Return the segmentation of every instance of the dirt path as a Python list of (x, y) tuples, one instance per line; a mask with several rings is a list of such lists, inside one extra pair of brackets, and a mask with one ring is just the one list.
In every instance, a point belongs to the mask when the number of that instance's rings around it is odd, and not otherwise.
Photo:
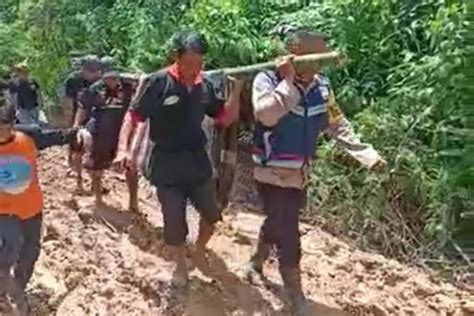
[[(187, 291), (176, 292), (168, 285), (172, 266), (161, 239), (162, 219), (153, 192), (144, 185), (141, 190), (141, 216), (125, 211), (127, 196), (124, 182), (118, 175), (108, 174), (106, 185), (112, 190), (105, 199), (110, 207), (94, 210), (91, 197), (71, 197), (75, 179), (66, 177), (66, 150), (53, 148), (41, 156), (41, 178), (46, 200), (43, 248), (29, 292), (29, 298), (34, 306), (35, 315), (99, 316), (112, 315), (190, 315), (197, 316), (250, 315), (289, 315), (282, 303), (281, 284), (274, 261), (265, 268), (270, 280), (259, 286), (252, 286), (241, 279), (241, 266), (249, 257), (254, 245), (262, 218), (259, 214), (250, 213), (236, 207), (229, 209), (217, 236), (212, 241), (208, 257), (216, 274), (209, 278), (194, 270), (190, 287)], [(333, 316), (354, 315), (451, 315), (455, 316), (470, 315), (468, 305), (473, 301), (469, 293), (459, 291), (451, 285), (437, 281), (425, 273), (379, 256), (358, 251), (334, 237), (315, 227), (302, 226), (304, 256), (303, 265), (305, 289), (312, 302), (315, 315)], [(191, 237), (195, 237), (196, 215), (189, 211), (192, 230)]]

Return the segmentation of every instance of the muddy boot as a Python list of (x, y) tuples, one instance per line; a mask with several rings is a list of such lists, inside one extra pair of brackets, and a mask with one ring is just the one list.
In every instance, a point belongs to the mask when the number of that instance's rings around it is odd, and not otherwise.
[(188, 282), (188, 271), (186, 263), (186, 256), (185, 251), (186, 253), (185, 247), (172, 247), (172, 251), (173, 259), (176, 265), (173, 273), (171, 282), (174, 286), (179, 287), (185, 287)]
[(280, 272), (282, 277), (285, 289), (291, 308), (293, 315), (298, 316), (310, 316), (311, 312), (307, 301), (302, 290), (301, 273), (299, 268), (281, 268)]
[(212, 236), (214, 232), (214, 225), (208, 223), (205, 219), (201, 218), (199, 224), (199, 233), (198, 238), (196, 242), (194, 251), (192, 257), (194, 264), (205, 276), (210, 276), (211, 272), (206, 256), (206, 246)]
[(251, 257), (250, 261), (246, 264), (245, 269), (245, 275), (249, 282), (254, 283), (256, 278), (263, 277), (263, 264), (269, 256), (271, 248), (271, 244), (264, 243), (262, 240), (259, 240), (256, 253)]

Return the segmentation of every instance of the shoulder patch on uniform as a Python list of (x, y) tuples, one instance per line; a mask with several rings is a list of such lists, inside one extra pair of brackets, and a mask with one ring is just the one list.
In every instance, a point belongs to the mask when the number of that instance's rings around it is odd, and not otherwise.
[(329, 98), (329, 90), (327, 86), (323, 85), (322, 85), (320, 86), (319, 87), (319, 88), (321, 95), (325, 101), (326, 100)]
[(175, 95), (174, 95), (167, 97), (163, 102), (163, 106), (168, 106), (176, 104), (179, 100), (180, 99), (179, 96)]
[(326, 86), (330, 85), (329, 78), (325, 76), (320, 74), (316, 74), (315, 77), (315, 78), (321, 86), (322, 85), (328, 85)]

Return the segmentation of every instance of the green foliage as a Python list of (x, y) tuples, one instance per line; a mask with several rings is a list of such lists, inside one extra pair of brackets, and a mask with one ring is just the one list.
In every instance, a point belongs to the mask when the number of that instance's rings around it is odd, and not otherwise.
[(467, 83), (466, 71), (473, 62), (463, 36), (467, 34), (466, 7), (460, 0), (337, 0), (288, 2), (282, 1), (224, 0), (167, 1), (161, 0), (27, 0), (23, 1), (5, 0), (0, 5), (0, 64), (5, 67), (26, 59), (54, 104), (56, 89), (68, 68), (68, 53), (76, 50), (103, 55), (112, 55), (125, 68), (147, 71), (158, 69), (168, 62), (167, 42), (174, 32), (184, 29), (197, 29), (205, 35), (210, 45), (206, 68), (242, 65), (268, 60), (277, 54), (278, 48), (268, 36), (269, 30), (280, 23), (289, 23), (315, 30), (325, 35), (331, 46), (347, 54), (350, 61), (344, 69), (328, 71), (340, 104), (364, 139), (382, 152), (393, 170), (390, 174), (375, 175), (353, 164), (343, 152), (334, 149), (331, 143), (323, 143), (314, 170), (311, 206), (306, 215), (312, 218), (316, 213), (335, 220), (341, 227), (360, 232), (359, 237), (389, 254), (409, 258), (420, 254), (419, 250), (433, 250), (462, 233), (462, 218), (472, 209), (473, 147), (465, 140), (472, 136), (472, 114), (466, 114), (473, 86)]

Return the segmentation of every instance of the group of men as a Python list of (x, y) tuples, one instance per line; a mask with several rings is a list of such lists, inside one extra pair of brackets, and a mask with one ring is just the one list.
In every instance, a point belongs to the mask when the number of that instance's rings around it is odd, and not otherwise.
[[(84, 155), (84, 167), (92, 171), (92, 188), (98, 204), (102, 203), (102, 188), (100, 180), (103, 171), (113, 165), (120, 171), (126, 172), (130, 191), (130, 209), (137, 210), (137, 173), (142, 165), (144, 175), (156, 189), (164, 219), (164, 240), (172, 252), (175, 265), (172, 282), (177, 286), (185, 286), (188, 281), (188, 268), (186, 262), (186, 241), (188, 230), (186, 219), (186, 205), (189, 200), (200, 213), (199, 233), (192, 252), (195, 266), (205, 273), (209, 272), (206, 256), (206, 247), (214, 232), (216, 223), (222, 220), (222, 211), (217, 204), (213, 168), (206, 146), (207, 138), (201, 126), (205, 116), (212, 118), (215, 125), (225, 128), (238, 120), (243, 81), (232, 77), (230, 92), (226, 99), (221, 88), (203, 73), (204, 60), (208, 47), (203, 35), (193, 32), (183, 32), (174, 37), (174, 64), (155, 73), (130, 80), (112, 70), (103, 71), (101, 63), (93, 59), (87, 60), (79, 72), (75, 72), (66, 80), (63, 107), (69, 115), (74, 130), (79, 130), (70, 145), (70, 161), (78, 173), (78, 190), (84, 191), (80, 174)], [(256, 251), (244, 269), (250, 282), (263, 275), (263, 265), (273, 247), (277, 248), (281, 276), (295, 315), (311, 315), (302, 289), (300, 268), (301, 250), (299, 230), (299, 211), (305, 206), (309, 166), (315, 155), (318, 138), (323, 132), (333, 138), (355, 158), (370, 169), (382, 169), (386, 161), (369, 145), (361, 143), (354, 134), (335, 101), (334, 95), (327, 78), (321, 75), (317, 66), (310, 63), (294, 65), (291, 58), (296, 55), (327, 52), (326, 44), (319, 35), (302, 30), (291, 30), (284, 33), (288, 54), (278, 59), (276, 71), (261, 71), (253, 81), (252, 104), (256, 118), (252, 154), (255, 163), (254, 174), (266, 217), (260, 233)], [(9, 208), (0, 207), (0, 240), (9, 243), (9, 238), (14, 240), (1, 223), (7, 219), (20, 218), (20, 224), (29, 219), (18, 215), (22, 207), (11, 192), (7, 192), (0, 176), (0, 198), (10, 197)], [(6, 120), (0, 114), (0, 159), (4, 145), (1, 132)], [(18, 288), (23, 289), (32, 274), (28, 273)], [(19, 261), (9, 261), (10, 266), (21, 266), (21, 256)], [(35, 252), (36, 257), (28, 262), (30, 272), (37, 257)], [(36, 212), (40, 213), (42, 206), (39, 202)], [(0, 254), (6, 249), (0, 242)]]
[[(83, 184), (82, 171), (83, 167), (90, 172), (92, 180), (92, 191), (96, 198), (96, 202), (99, 207), (102, 203), (102, 195), (104, 191), (101, 181), (103, 170), (110, 168), (116, 153), (121, 124), (136, 92), (140, 81), (137, 76), (122, 74), (114, 69), (112, 65), (92, 56), (86, 59), (79, 69), (68, 76), (65, 82), (64, 96), (62, 106), (66, 117), (70, 119), (73, 128), (80, 128), (76, 141), (70, 144), (69, 160), (77, 175), (77, 194), (86, 194)], [(137, 169), (127, 168), (126, 174), (129, 187), (130, 197), (129, 206), (131, 210), (138, 210), (137, 183)]]
[(26, 63), (20, 63), (15, 65), (12, 72), (5, 77), (5, 79), (0, 80), (0, 90), (2, 90), (2, 97), (7, 98), (9, 103), (13, 105), (16, 110), (16, 122), (22, 124), (34, 124), (44, 126), (47, 124), (47, 119), (42, 109), (43, 99), (40, 87), (37, 81), (30, 76), (30, 70)]

